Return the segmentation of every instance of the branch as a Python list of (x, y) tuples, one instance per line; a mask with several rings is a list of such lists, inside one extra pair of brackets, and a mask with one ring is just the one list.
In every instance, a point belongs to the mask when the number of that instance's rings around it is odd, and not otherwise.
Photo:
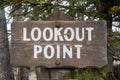
[(120, 57), (113, 57), (114, 60), (119, 61), (120, 61)]

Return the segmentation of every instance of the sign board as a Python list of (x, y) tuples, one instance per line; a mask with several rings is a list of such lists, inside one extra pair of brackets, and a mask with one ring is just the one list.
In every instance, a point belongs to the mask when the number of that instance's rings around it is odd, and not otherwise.
[(76, 67), (80, 68), (90, 66), (101, 67), (107, 64), (107, 56), (106, 43), (107, 39), (106, 28), (105, 22), (101, 21), (96, 22), (90, 21), (85, 21), (87, 22), (82, 21), (78, 22), (80, 21), (31, 21), (25, 22), (19, 21), (17, 22), (13, 22), (12, 25), (12, 45), (11, 60), (11, 64), (14, 66), (30, 66), (34, 67), (37, 66), (41, 66), (50, 68), (59, 67)]

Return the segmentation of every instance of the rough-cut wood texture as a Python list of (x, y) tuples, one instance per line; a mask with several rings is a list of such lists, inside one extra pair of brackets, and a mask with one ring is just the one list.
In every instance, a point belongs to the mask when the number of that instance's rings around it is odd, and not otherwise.
[[(51, 79), (50, 76), (51, 75), (48, 68), (42, 67), (36, 67), (35, 72), (36, 72), (37, 80), (47, 80)], [(56, 75), (55, 74), (55, 76), (56, 76)]]
[(49, 16), (48, 17), (46, 20), (47, 21), (53, 21), (57, 20), (70, 21), (74, 19), (64, 13), (65, 12), (61, 11), (57, 10), (59, 11), (55, 11)]
[[(85, 21), (78, 22), (80, 21), (40, 21), (42, 22), (36, 21), (22, 22), (18, 21), (20, 22), (14, 22), (12, 25), (12, 50), (13, 50), (11, 55), (11, 62), (13, 65), (14, 66), (42, 66), (50, 68), (59, 67), (76, 67), (80, 68), (84, 67), (91, 66), (101, 67), (107, 64), (106, 56), (106, 26), (104, 22), (100, 21), (96, 22), (89, 21), (83, 22)], [(27, 27), (28, 29), (28, 37), (30, 37), (30, 29), (37, 26), (38, 27), (42, 30), (46, 27), (48, 26), (52, 28), (52, 29), (57, 26), (55, 25), (60, 25), (60, 27), (67, 28), (65, 27), (70, 27), (74, 28), (78, 27), (82, 28), (81, 27), (87, 28), (85, 27), (94, 27), (94, 30), (92, 34), (92, 41), (87, 41), (87, 31), (85, 34), (85, 38), (83, 41), (79, 42), (75, 40), (74, 40), (71, 42), (64, 41), (62, 42), (60, 41), (56, 42), (53, 40), (49, 42), (47, 42), (42, 39), (36, 42), (35, 41), (31, 41), (27, 42), (23, 41), (22, 31), (23, 27)], [(82, 45), (83, 45), (82, 49), (81, 50), (81, 58), (79, 59), (76, 58), (76, 50), (73, 46), (73, 57), (72, 59), (68, 58), (64, 59), (62, 58), (58, 59), (55, 57), (49, 60), (50, 59), (45, 59), (43, 53), (36, 59), (33, 58), (33, 45), (35, 44), (40, 45), (43, 47), (48, 44), (56, 46), (54, 45), (58, 44), (61, 45), (61, 46), (65, 44), (69, 46), (77, 44)], [(58, 65), (56, 65), (56, 61), (60, 62), (60, 64)], [(62, 35), (64, 35), (63, 33)], [(60, 50), (62, 51), (62, 49)], [(62, 56), (62, 52), (61, 53)], [(56, 53), (56, 50), (55, 51)]]
[(0, 80), (14, 80), (14, 77), (12, 72), (12, 68), (10, 64), (10, 58), (9, 49), (8, 40), (7, 31), (6, 22), (4, 9), (0, 9)]
[(29, 80), (29, 68), (25, 67), (20, 67), (18, 73), (16, 80)]
[[(16, 77), (16, 80), (29, 80), (29, 69), (26, 67), (18, 67), (17, 70), (18, 68), (18, 73)], [(24, 21), (24, 17), (22, 16), (17, 17), (19, 16), (15, 17), (14, 17), (13, 21)], [(22, 10), (22, 8), (19, 9), (15, 11), (16, 14), (21, 13), (22, 13), (23, 8)]]
[[(54, 69), (52, 69), (48, 68), (50, 69), (43, 67), (36, 67), (36, 70), (37, 80), (65, 80), (65, 77), (62, 76), (65, 76), (61, 73), (60, 72), (61, 69), (56, 69), (58, 70)], [(62, 20), (65, 21), (70, 21), (71, 20), (70, 17), (63, 12), (58, 10), (59, 11), (55, 11), (49, 16), (48, 17), (46, 20), (47, 21)], [(64, 17), (63, 18), (63, 16), (64, 16)]]

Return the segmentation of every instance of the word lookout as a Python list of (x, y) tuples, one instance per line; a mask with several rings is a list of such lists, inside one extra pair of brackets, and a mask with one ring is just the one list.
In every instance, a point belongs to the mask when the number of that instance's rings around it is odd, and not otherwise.
[[(77, 57), (75, 58), (79, 59), (81, 58), (81, 54), (82, 48), (85, 46), (82, 43), (82, 41), (86, 40), (88, 41), (92, 41), (93, 39), (93, 35), (94, 27), (65, 27), (67, 28), (62, 27), (58, 28), (46, 27), (44, 29), (39, 27), (33, 27), (33, 28), (28, 30), (28, 28), (27, 27), (23, 27), (22, 32), (22, 37), (23, 41), (27, 41), (25, 42), (32, 41), (38, 42), (41, 44), (34, 44), (33, 49), (34, 47), (33, 56), (34, 58), (38, 58), (43, 57), (47, 59), (52, 59), (54, 57), (58, 58), (56, 59), (63, 58), (70, 58)], [(54, 44), (55, 42), (57, 43), (61, 43), (61, 42), (65, 44), (60, 45), (62, 44)], [(43, 46), (44, 45), (40, 45), (42, 44), (42, 42), (48, 43)], [(77, 43), (75, 45), (73, 42)], [(66, 44), (66, 42), (68, 43), (70, 44)], [(81, 45), (80, 43), (81, 41)], [(72, 42), (73, 44), (72, 46)], [(74, 55), (76, 56), (73, 56)]]

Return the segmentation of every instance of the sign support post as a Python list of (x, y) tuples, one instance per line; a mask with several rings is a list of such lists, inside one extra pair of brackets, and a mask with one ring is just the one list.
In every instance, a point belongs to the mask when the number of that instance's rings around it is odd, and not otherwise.
[(107, 63), (107, 46), (106, 48), (107, 40), (107, 36), (106, 25), (104, 21), (71, 21), (72, 19), (62, 12), (60, 11), (56, 11), (47, 18), (46, 21), (26, 21), (28, 22), (23, 21), (13, 22), (12, 27), (12, 45), (11, 64), (14, 66), (36, 67), (36, 71), (38, 80), (46, 80), (53, 79), (51, 80), (65, 79), (64, 74), (69, 71), (65, 71), (66, 69), (69, 70), (77, 68), (92, 67), (92, 66), (97, 67), (102, 67), (106, 65)]
[[(60, 71), (61, 69), (53, 69), (41, 67), (37, 67), (36, 70), (37, 79), (40, 80), (44, 80), (42, 79), (46, 78), (46, 80), (52, 80), (56, 79), (57, 80), (57, 79), (61, 80), (65, 80), (64, 74), (61, 72)], [(56, 11), (54, 12), (45, 20), (48, 21), (61, 20), (66, 21), (70, 21), (73, 19), (68, 16), (64, 14), (65, 13), (60, 11)], [(55, 26), (58, 27), (59, 27), (59, 23), (58, 25)], [(41, 70), (42, 71), (39, 70), (40, 68)], [(59, 63), (59, 62), (58, 61), (58, 63)], [(62, 70), (63, 70), (64, 69), (62, 69)], [(70, 68), (70, 70), (71, 70), (71, 69)], [(73, 69), (72, 68), (72, 70), (73, 70)]]

